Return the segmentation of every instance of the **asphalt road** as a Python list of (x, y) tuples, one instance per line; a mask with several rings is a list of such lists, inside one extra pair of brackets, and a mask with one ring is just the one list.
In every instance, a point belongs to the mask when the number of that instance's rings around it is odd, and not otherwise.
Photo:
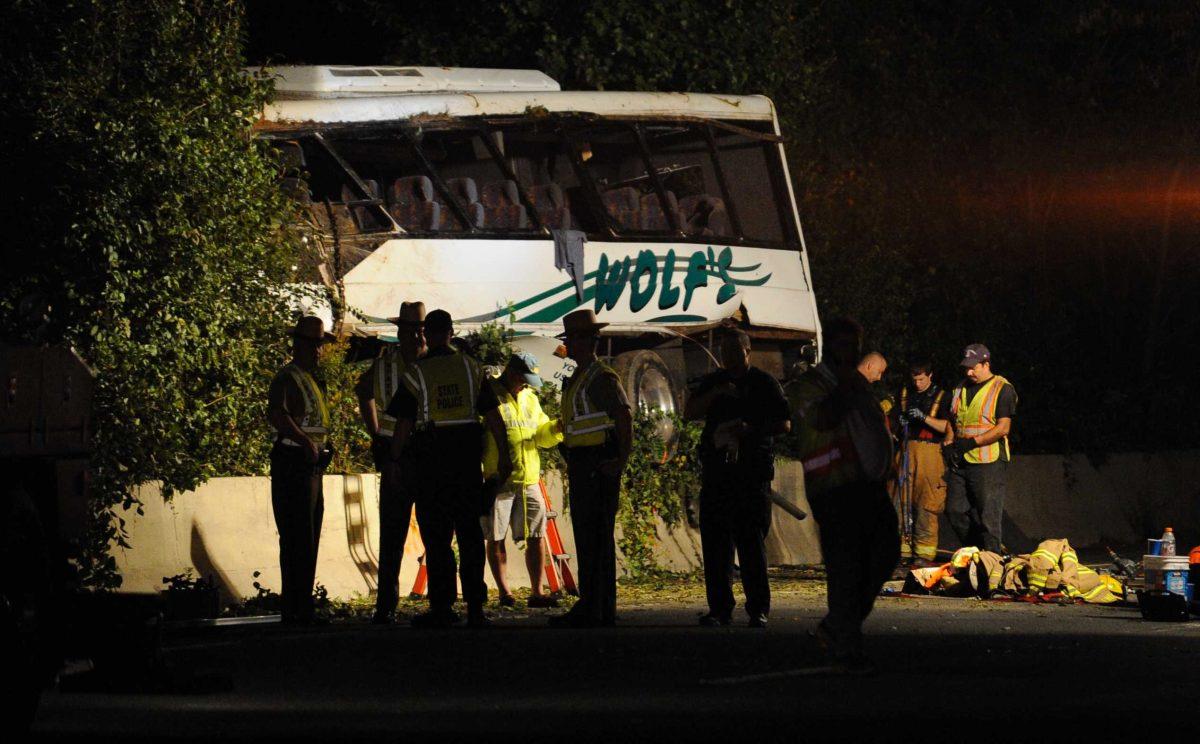
[(173, 634), (165, 639), (165, 657), (177, 680), (176, 692), (137, 693), (114, 690), (47, 694), (34, 727), (36, 740), (326, 739), (388, 741), (478, 739), (580, 741), (823, 740), (1001, 741), (1126, 740), (1156, 723), (1173, 722), (1171, 739), (1200, 728), (1200, 623), (1148, 623), (1132, 608), (1033, 605), (949, 599), (882, 598), (868, 625), (869, 651), (882, 672), (874, 678), (810, 676), (803, 670), (821, 664), (821, 654), (807, 634), (823, 613), (821, 598), (791, 598), (776, 603), (769, 630), (698, 628), (699, 605), (622, 607), (617, 628), (584, 631), (546, 628), (543, 616), (500, 617), (492, 630), (422, 631), (349, 622), (304, 631), (265, 626)]

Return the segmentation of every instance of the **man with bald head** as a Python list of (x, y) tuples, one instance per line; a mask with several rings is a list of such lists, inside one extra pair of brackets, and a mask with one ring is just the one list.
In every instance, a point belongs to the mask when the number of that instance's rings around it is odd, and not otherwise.
[(857, 370), (866, 380), (868, 384), (874, 384), (881, 380), (887, 369), (888, 363), (885, 357), (880, 353), (876, 351), (872, 351), (863, 356), (857, 366)]

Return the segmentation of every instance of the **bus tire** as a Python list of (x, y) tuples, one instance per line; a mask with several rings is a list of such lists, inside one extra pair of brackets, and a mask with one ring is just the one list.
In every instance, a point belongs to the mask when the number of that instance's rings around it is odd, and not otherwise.
[[(681, 397), (678, 385), (662, 358), (653, 350), (637, 350), (621, 353), (614, 358), (613, 366), (634, 410), (657, 411), (670, 415), (681, 415)], [(674, 445), (676, 434), (674, 422), (667, 419), (659, 424), (659, 433), (668, 445)]]

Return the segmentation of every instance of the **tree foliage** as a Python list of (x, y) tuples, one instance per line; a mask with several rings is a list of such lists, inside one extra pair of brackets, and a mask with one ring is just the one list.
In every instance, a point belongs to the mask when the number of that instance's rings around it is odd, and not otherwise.
[(189, 489), (215, 474), (244, 471), (247, 463), (264, 463), (268, 440), (264, 423), (266, 381), (282, 358), (286, 305), (281, 289), (290, 278), (291, 251), (284, 226), (290, 208), (275, 187), (275, 163), (249, 130), (270, 93), (268, 82), (242, 74), (241, 4), (227, 0), (58, 0), (7, 3), (0, 70), (0, 164), (10, 183), (20, 185), (3, 209), (10, 240), (0, 298), (0, 318), (6, 338), (27, 338), (34, 331), (14, 310), (32, 292), (49, 302), (48, 324), (38, 332), (47, 340), (63, 340), (75, 346), (97, 371), (92, 482), (96, 521), (86, 552), (92, 557), (92, 583), (115, 583), (102, 558), (110, 541), (123, 539), (111, 507), (134, 505), (132, 486), (158, 480), (166, 493)]

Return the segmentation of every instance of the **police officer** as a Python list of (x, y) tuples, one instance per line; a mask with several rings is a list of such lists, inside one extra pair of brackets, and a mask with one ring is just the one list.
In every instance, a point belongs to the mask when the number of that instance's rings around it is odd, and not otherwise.
[(426, 316), (425, 333), (429, 351), (410, 365), (386, 412), (397, 420), (392, 443), (392, 456), (403, 468), (405, 449), (410, 443), (418, 522), (425, 547), (429, 584), (429, 611), (412, 619), (413, 627), (447, 628), (459, 619), (452, 609), (456, 596), (455, 559), (450, 540), (457, 535), (462, 590), (468, 609), (468, 626), (480, 628), (489, 624), (482, 610), (486, 600), (484, 544), (481, 522), (481, 504), (483, 497), (481, 415), (499, 450), (498, 479), (506, 482), (513, 469), (504, 424), (497, 410), (498, 401), (478, 362), (449, 345), (454, 333), (451, 315), (443, 310), (434, 310)]
[(391, 457), (391, 441), (395, 427), (395, 419), (386, 413), (386, 408), (401, 383), (408, 366), (425, 354), (425, 307), (423, 302), (402, 302), (398, 316), (388, 319), (397, 326), (397, 343), (388, 345), (359, 380), (355, 388), (363, 421), (372, 439), (372, 453), (380, 478), (380, 537), (377, 599), (373, 622), (377, 624), (391, 623), (399, 596), (399, 573), (414, 503), (412, 476), (415, 469), (410, 446), (401, 455), (403, 463), (397, 463)]
[(943, 442), (950, 465), (946, 475), (947, 487), (946, 513), (951, 526), (964, 546), (976, 546), (985, 551), (1002, 553), (1001, 530), (1008, 464), (1012, 460), (1008, 439), (1017, 402), (1017, 395), (1011, 383), (991, 371), (990, 352), (982, 343), (966, 346), (961, 364), (966, 378), (952, 391), (950, 415), (953, 425), (947, 428)]
[(600, 330), (609, 324), (598, 322), (592, 309), (581, 309), (568, 314), (563, 318), (567, 355), (579, 365), (564, 385), (562, 397), (562, 426), (567, 463), (571, 513), (579, 564), (579, 600), (569, 612), (550, 619), (551, 625), (574, 627), (612, 626), (615, 622), (616, 583), (615, 522), (622, 474), (631, 452), (633, 437), (630, 405), (616, 373), (595, 356)]
[(329, 414), (322, 385), (316, 376), (320, 347), (334, 337), (325, 332), (323, 322), (318, 316), (301, 317), (292, 332), (293, 354), (291, 362), (278, 371), (271, 383), (268, 395), (268, 419), (277, 433), (270, 457), (272, 505), (280, 542), (282, 621), (287, 624), (311, 624), (314, 620), (312, 595), (323, 512), (322, 475), (333, 454), (328, 445)]
[[(899, 462), (904, 471), (899, 474), (896, 487), (901, 505), (911, 505), (913, 523), (910, 535), (905, 524), (901, 529), (909, 539), (901, 543), (901, 558), (927, 562), (935, 562), (938, 543), (938, 517), (944, 511), (946, 499), (945, 468), (939, 444), (947, 429), (945, 392), (933, 381), (931, 360), (920, 359), (909, 366), (910, 382), (899, 391), (895, 420), (903, 446)], [(901, 513), (902, 519), (907, 519), (907, 514)]]
[(688, 419), (706, 418), (699, 448), (703, 471), (700, 499), (700, 526), (707, 597), (709, 612), (700, 619), (701, 626), (729, 626), (735, 602), (730, 583), (730, 570), (736, 546), (750, 627), (765, 628), (771, 604), (764, 543), (770, 524), (770, 503), (768, 495), (774, 473), (773, 437), (790, 431), (787, 401), (777, 380), (750, 363), (750, 338), (743, 330), (729, 329), (721, 341), (722, 369), (701, 379), (685, 410)]

